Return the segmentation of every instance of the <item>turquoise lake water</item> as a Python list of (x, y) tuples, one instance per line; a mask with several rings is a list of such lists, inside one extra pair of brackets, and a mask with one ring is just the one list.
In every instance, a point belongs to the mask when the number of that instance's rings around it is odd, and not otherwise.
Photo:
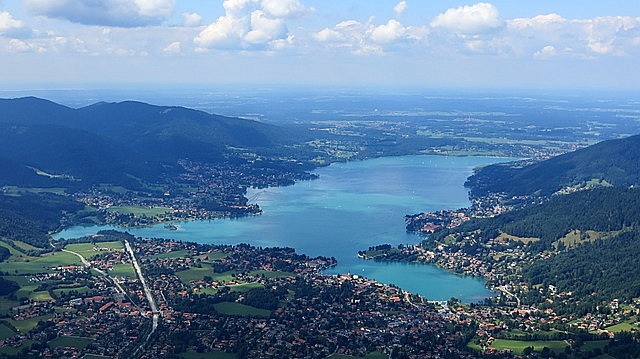
[[(161, 225), (126, 230), (137, 236), (153, 238), (166, 238), (203, 243), (224, 244), (248, 243), (257, 246), (288, 246), (311, 256), (334, 256), (339, 264), (327, 272), (358, 274), (420, 294), (431, 300), (442, 300), (455, 297), (465, 302), (477, 302), (493, 295), (479, 278), (459, 276), (432, 266), (401, 263), (379, 263), (358, 258), (357, 252), (370, 246), (387, 243), (394, 245), (420, 243), (420, 236), (406, 233), (404, 215), (441, 209), (456, 209), (470, 205), (463, 183), (475, 167), (497, 162), (505, 159), (482, 157), (402, 156), (336, 164), (318, 169), (319, 179), (297, 183), (293, 186), (250, 190), (247, 197), (260, 205), (264, 213), (260, 216), (210, 221), (197, 221), (177, 223), (179, 230), (171, 231)], [(55, 238), (74, 238), (112, 227), (74, 227), (57, 234)]]

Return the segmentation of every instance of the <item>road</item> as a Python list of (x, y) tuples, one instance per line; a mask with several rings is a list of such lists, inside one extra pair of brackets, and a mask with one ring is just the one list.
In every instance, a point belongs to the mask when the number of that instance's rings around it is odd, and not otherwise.
[(137, 260), (130, 244), (126, 239), (124, 242), (126, 249), (131, 257), (133, 265), (141, 282), (144, 291), (150, 307), (152, 312), (153, 320), (152, 330), (149, 337), (154, 333), (158, 326), (159, 318), (160, 313), (158, 309), (154, 298), (150, 289), (147, 284)]
[(515, 298), (515, 299), (517, 303), (517, 307), (518, 309), (521, 305), (520, 299), (514, 294), (507, 290), (505, 286), (497, 286), (496, 289), (497, 289), (508, 296)]

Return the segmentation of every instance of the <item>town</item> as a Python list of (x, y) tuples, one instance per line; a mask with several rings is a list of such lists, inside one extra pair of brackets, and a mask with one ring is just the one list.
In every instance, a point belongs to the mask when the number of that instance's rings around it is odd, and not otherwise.
[(393, 286), (389, 286), (355, 275), (323, 275), (322, 270), (336, 264), (333, 258), (310, 258), (287, 248), (258, 248), (247, 245), (219, 246), (177, 242), (159, 239), (141, 239), (122, 232), (104, 231), (94, 236), (55, 244), (63, 250), (26, 262), (0, 262), (0, 269), (6, 273), (15, 268), (6, 278), (22, 278), (24, 291), (16, 293), (3, 306), (1, 353), (8, 356), (65, 358), (80, 357), (148, 358), (186, 356), (207, 353), (213, 357), (288, 357), (323, 358), (338, 355), (361, 356), (376, 352), (387, 357), (473, 357), (465, 346), (474, 327), (456, 318), (447, 306), (436, 305)]

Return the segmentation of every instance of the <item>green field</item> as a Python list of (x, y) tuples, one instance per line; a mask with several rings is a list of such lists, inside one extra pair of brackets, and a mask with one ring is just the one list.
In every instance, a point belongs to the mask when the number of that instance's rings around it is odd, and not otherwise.
[(126, 263), (122, 264), (120, 264), (114, 265), (110, 272), (109, 270), (109, 275), (114, 276), (127, 276), (132, 278), (137, 276), (134, 268), (132, 264)]
[(15, 256), (19, 257), (21, 256), (25, 256), (25, 254), (21, 252), (9, 245), (10, 244), (3, 241), (0, 241), (0, 247), (2, 247), (7, 248), (10, 252), (11, 256)]
[(79, 258), (71, 253), (61, 252), (53, 252), (37, 257), (31, 257), (27, 256), (21, 257), (15, 257), (13, 256), (4, 262), (0, 263), (0, 272), (6, 272), (14, 274), (30, 274), (52, 272), (57, 267), (75, 264), (76, 265), (81, 264)]
[(20, 346), (19, 347), (5, 346), (0, 347), (0, 354), (8, 355), (9, 356), (14, 357), (21, 353), (21, 351), (25, 348), (29, 348), (34, 344), (38, 342), (34, 340), (24, 340)]
[(53, 317), (53, 314), (49, 314), (36, 317), (23, 320), (19, 320), (9, 319), (5, 320), (8, 322), (21, 332), (26, 333), (36, 327), (39, 321), (45, 321)]
[(42, 249), (40, 248), (38, 248), (29, 244), (19, 241), (13, 241), (14, 245), (15, 245), (19, 248), (24, 251), (38, 251)]
[(269, 317), (273, 313), (269, 310), (257, 308), (234, 302), (222, 302), (214, 305), (217, 312), (224, 315), (236, 316), (249, 317)]
[(90, 289), (86, 286), (78, 286), (74, 287), (67, 287), (57, 288), (52, 291), (54, 295), (58, 296), (64, 293), (68, 293), (72, 291), (74, 291), (78, 293), (79, 294), (83, 294), (89, 291)]
[(20, 305), (20, 302), (18, 301), (11, 300), (5, 297), (0, 297), (0, 315), (2, 315), (6, 314), (13, 308)]
[(39, 291), (35, 292), (35, 291), (29, 294), (28, 298), (33, 301), (52, 301), (53, 299), (49, 293), (48, 291)]
[(14, 331), (3, 323), (0, 322), (0, 340), (3, 340), (8, 338), (11, 337), (16, 334)]
[(14, 186), (4, 186), (5, 193), (11, 196), (15, 196), (20, 195), (24, 193), (50, 193), (62, 195), (66, 193), (66, 188), (26, 188)]
[(632, 320), (617, 324), (607, 328), (605, 329), (611, 332), (616, 333), (623, 331), (631, 332), (635, 332), (640, 331), (640, 327), (634, 324), (636, 320), (630, 321)]
[(495, 348), (499, 351), (508, 350), (512, 350), (516, 354), (521, 355), (526, 347), (533, 347), (535, 351), (541, 351), (545, 347), (546, 347), (557, 353), (562, 351), (569, 345), (564, 341), (528, 341), (516, 340), (496, 339), (490, 346)]
[(177, 272), (175, 273), (178, 277), (183, 283), (187, 284), (191, 281), (196, 281), (203, 280), (205, 276), (213, 276), (214, 275), (212, 267), (206, 265), (200, 268), (196, 267), (192, 267), (186, 270)]
[(165, 214), (174, 210), (168, 207), (155, 207), (151, 208), (135, 206), (113, 206), (108, 209), (109, 212), (122, 214), (124, 215), (128, 215), (132, 214), (135, 217), (143, 217), (141, 216), (151, 217)]
[(91, 243), (85, 243), (69, 244), (64, 248), (67, 250), (78, 253), (87, 259), (94, 257), (104, 252), (99, 248), (114, 249), (122, 249), (123, 247), (122, 243), (118, 241), (110, 242), (98, 243), (95, 244)]
[(49, 348), (66, 347), (70, 347), (80, 349), (84, 349), (94, 341), (93, 339), (87, 338), (67, 336), (62, 336), (50, 341), (49, 344)]
[(598, 340), (596, 341), (588, 341), (584, 342), (582, 346), (580, 346), (580, 350), (583, 352), (591, 351), (595, 349), (599, 349), (604, 350), (607, 345), (608, 345), (610, 341), (608, 340)]
[(209, 261), (214, 261), (225, 258), (229, 255), (228, 254), (221, 252), (215, 252), (211, 253), (207, 253), (206, 256), (206, 260)]

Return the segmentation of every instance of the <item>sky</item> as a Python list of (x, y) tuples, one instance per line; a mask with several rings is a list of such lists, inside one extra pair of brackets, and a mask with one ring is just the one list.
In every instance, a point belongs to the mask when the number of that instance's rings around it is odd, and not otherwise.
[(259, 84), (319, 86), (329, 85), (377, 87), (569, 89), (640, 90), (640, 0), (496, 0), (489, 2), (440, 0), (224, 0), (0, 0), (0, 89), (19, 89), (53, 87), (64, 88), (137, 85), (156, 86)]

